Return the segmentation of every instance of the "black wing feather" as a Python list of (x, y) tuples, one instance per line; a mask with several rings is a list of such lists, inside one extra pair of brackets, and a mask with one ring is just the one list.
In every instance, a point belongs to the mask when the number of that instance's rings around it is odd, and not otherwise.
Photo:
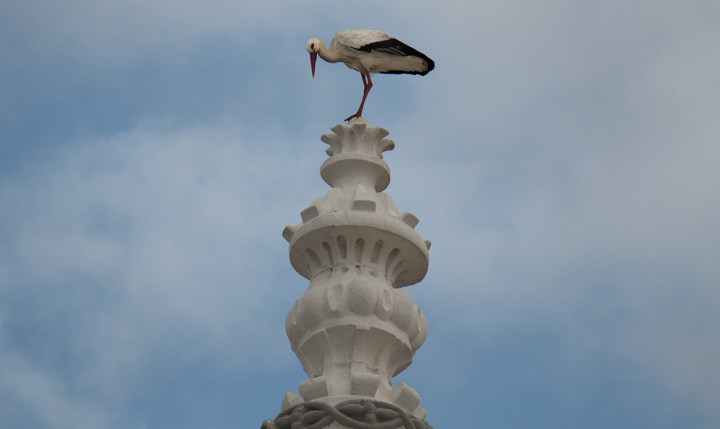
[(430, 71), (434, 69), (434, 61), (424, 54), (394, 38), (390, 38), (385, 40), (368, 44), (361, 47), (358, 50), (366, 52), (376, 51), (391, 55), (404, 56), (415, 56), (421, 58), (427, 63), (428, 67), (427, 71), (421, 72), (393, 71), (381, 72), (387, 74), (407, 74), (405, 73), (425, 75)]

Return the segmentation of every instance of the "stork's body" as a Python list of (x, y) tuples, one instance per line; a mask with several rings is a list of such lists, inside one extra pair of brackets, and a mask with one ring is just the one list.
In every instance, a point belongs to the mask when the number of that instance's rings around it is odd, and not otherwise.
[(349, 68), (356, 70), (361, 74), (364, 87), (363, 97), (358, 112), (350, 116), (346, 120), (361, 116), (366, 98), (372, 86), (371, 73), (402, 74), (414, 74), (425, 75), (434, 68), (434, 62), (424, 54), (382, 32), (370, 30), (345, 30), (335, 35), (328, 50), (324, 42), (315, 38), (308, 40), (307, 49), (310, 54), (312, 73), (314, 77), (316, 59), (318, 55), (324, 60), (331, 63), (342, 62)]

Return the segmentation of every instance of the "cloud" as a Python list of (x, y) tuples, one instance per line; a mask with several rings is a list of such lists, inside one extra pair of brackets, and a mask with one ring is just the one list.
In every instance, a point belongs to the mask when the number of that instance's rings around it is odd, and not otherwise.
[[(165, 130), (142, 127), (100, 140), (82, 142), (59, 149), (43, 163), (23, 172), (23, 176), (5, 180), (1, 189), (3, 211), (2, 283), (4, 323), (1, 331), (6, 349), (17, 355), (14, 362), (37, 361), (37, 367), (18, 372), (6, 361), (2, 370), (13, 382), (6, 393), (14, 401), (28, 401), (52, 416), (54, 407), (66, 408), (70, 414), (84, 407), (73, 391), (91, 391), (120, 410), (147, 381), (147, 371), (164, 361), (171, 362), (154, 371), (176, 371), (194, 361), (208, 359), (227, 372), (287, 366), (291, 357), (283, 333), (282, 315), (291, 307), (294, 297), (278, 298), (277, 282), (291, 273), (280, 234), (282, 222), (293, 223), (298, 206), (288, 208), (280, 190), (292, 182), (293, 160), (272, 150), (260, 150), (244, 143), (242, 127), (222, 121), (196, 128)], [(13, 387), (25, 378), (37, 379), (44, 395), (25, 394)], [(287, 137), (265, 134), (265, 140), (253, 142), (265, 149)], [(274, 301), (286, 304), (276, 309)]]
[(63, 385), (54, 380), (52, 375), (45, 373), (42, 369), (34, 368), (24, 358), (8, 353), (6, 344), (1, 343), (4, 349), (0, 354), (4, 363), (0, 366), (0, 395), (3, 399), (3, 405), (0, 405), (0, 413), (5, 416), (11, 415), (15, 412), (11, 407), (19, 407), (27, 410), (34, 415), (34, 420), (44, 427), (71, 428), (79, 425), (97, 428), (107, 427), (103, 409), (89, 400), (79, 400), (69, 399)]
[[(283, 317), (308, 283), (291, 271), (281, 227), (299, 222), (299, 212), (328, 189), (316, 170), (324, 158), (319, 136), (358, 107), (360, 78), (340, 65), (324, 64), (312, 81), (303, 42), (314, 35), (328, 41), (337, 30), (360, 27), (386, 30), (434, 58), (438, 68), (426, 76), (378, 76), (365, 110), (373, 126), (387, 127), (398, 147), (384, 157), (392, 169), (391, 193), (399, 209), (419, 216), (418, 232), (433, 241), (429, 278), (408, 290), (430, 320), (430, 335), (411, 368), (399, 377), (426, 397), (429, 420), (467, 428), (478, 423), (457, 410), (481, 408), (495, 425), (587, 427), (588, 418), (598, 426), (673, 427), (684, 421), (714, 427), (718, 421), (718, 315), (717, 269), (720, 175), (716, 171), (720, 138), (716, 7), (702, 2), (674, 6), (644, 2), (576, 3), (400, 2), (371, 4), (353, 12), (333, 1), (275, 6), (222, 1), (177, 4), (159, 3), (66, 2), (63, 6), (18, 3), (2, 24), (4, 58), (14, 58), (3, 70), (4, 167), (0, 176), (0, 324), (2, 391), (3, 415), (63, 428), (74, 418), (95, 427), (139, 427), (173, 419), (172, 405), (192, 403), (209, 411), (225, 395), (268, 397), (274, 413), (284, 392), (297, 386), (299, 370), (283, 334)], [(260, 404), (237, 419), (259, 422)], [(21, 412), (40, 410), (36, 418)]]
[[(454, 22), (432, 42), (439, 57), (436, 81), (422, 88), (427, 102), (398, 126), (402, 139), (389, 135), (407, 156), (392, 166), (394, 177), (390, 190), (401, 208), (403, 199), (422, 220), (418, 228), (433, 242), (429, 283), (416, 289), (426, 306), (441, 306), (433, 329), (459, 329), (477, 345), (466, 352), (478, 356), (512, 341), (513, 334), (543, 332), (559, 344), (554, 353), (538, 347), (529, 352), (550, 354), (553, 358), (539, 366), (560, 378), (556, 382), (543, 378), (548, 390), (568, 389), (567, 404), (600, 377), (609, 383), (622, 381), (677, 416), (682, 410), (717, 423), (718, 373), (709, 362), (720, 357), (713, 338), (720, 321), (709, 308), (720, 304), (715, 285), (720, 277), (716, 264), (720, 231), (718, 227), (720, 176), (712, 165), (718, 157), (718, 123), (718, 90), (712, 78), (720, 69), (711, 41), (718, 40), (718, 31), (707, 22), (703, 8), (655, 8), (642, 4), (574, 8), (560, 2), (513, 10), (511, 5), (490, 9), (474, 8), (437, 10), (437, 19)], [(653, 406), (638, 400), (632, 413), (646, 415)], [(436, 287), (444, 291), (436, 295), (422, 288)]]
[[(221, 0), (206, 2), (184, 2), (160, 1), (148, 3), (133, 0), (125, 2), (99, 1), (91, 3), (80, 1), (70, 1), (61, 5), (50, 3), (41, 5), (37, 2), (15, 2), (12, 9), (14, 20), (8, 20), (6, 30), (13, 37), (13, 41), (31, 54), (44, 57), (69, 54), (84, 66), (120, 66), (131, 64), (147, 55), (159, 55), (164, 56), (178, 54), (191, 50), (208, 38), (225, 37), (249, 44), (256, 43), (258, 39), (286, 27), (293, 27), (293, 12), (298, 6), (284, 4), (280, 7), (273, 7), (269, 4), (262, 5)], [(29, 27), (35, 30), (30, 32), (23, 30)]]

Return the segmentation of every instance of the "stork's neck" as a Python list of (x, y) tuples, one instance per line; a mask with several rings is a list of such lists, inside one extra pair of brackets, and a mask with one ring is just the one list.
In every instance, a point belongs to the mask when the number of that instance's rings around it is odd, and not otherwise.
[(319, 49), (318, 50), (318, 54), (323, 60), (327, 62), (332, 63), (340, 62), (341, 60), (340, 56), (336, 52), (328, 50), (324, 42), (320, 41)]

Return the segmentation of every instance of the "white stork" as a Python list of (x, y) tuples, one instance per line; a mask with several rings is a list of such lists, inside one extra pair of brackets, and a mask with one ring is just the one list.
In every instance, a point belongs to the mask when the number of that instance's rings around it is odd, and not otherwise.
[(308, 41), (306, 47), (310, 54), (312, 74), (314, 78), (316, 60), (318, 55), (324, 60), (331, 63), (342, 62), (349, 68), (356, 70), (360, 73), (363, 81), (364, 89), (363, 97), (358, 111), (346, 119), (346, 122), (353, 118), (361, 116), (366, 98), (373, 85), (370, 77), (371, 73), (402, 74), (414, 74), (425, 75), (434, 68), (434, 61), (419, 51), (384, 33), (371, 30), (344, 30), (334, 36), (328, 49), (323, 41), (313, 38)]

